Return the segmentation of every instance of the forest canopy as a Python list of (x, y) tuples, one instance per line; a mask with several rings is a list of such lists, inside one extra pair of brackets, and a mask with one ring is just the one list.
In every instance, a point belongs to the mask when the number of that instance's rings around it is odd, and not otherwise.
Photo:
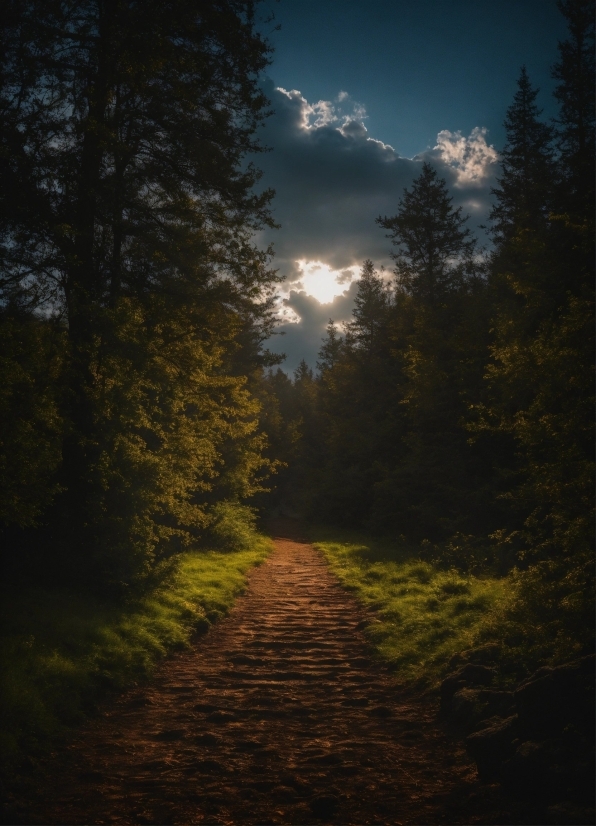
[(244, 0), (137, 2), (127, 0), (29, 1), (2, 5), (1, 124), (0, 297), (0, 513), (7, 571), (31, 571), (107, 593), (127, 593), (157, 579), (182, 550), (201, 543), (230, 504), (297, 513), (314, 520), (365, 529), (412, 544), (444, 565), (522, 570), (550, 588), (552, 612), (563, 606), (586, 626), (592, 591), (594, 120), (594, 24), (586, 0), (559, 2), (569, 30), (553, 69), (558, 116), (553, 123), (542, 118), (538, 91), (524, 67), (505, 119), (506, 135), (489, 223), (490, 251), (480, 249), (463, 210), (454, 206), (447, 184), (429, 162), (369, 232), (384, 232), (395, 267), (391, 277), (364, 260), (352, 318), (342, 327), (330, 322), (315, 372), (303, 362), (293, 379), (278, 369), (264, 345), (275, 327), (275, 288), (280, 278), (272, 267), (272, 251), (254, 243), (260, 229), (273, 226), (271, 191), (258, 186), (258, 131), (269, 111), (258, 81), (272, 50), (257, 26), (257, 4)]
[(258, 422), (259, 407), (247, 378), (267, 360), (261, 347), (272, 326), (272, 292), (278, 278), (270, 265), (270, 251), (258, 249), (252, 241), (256, 229), (273, 223), (269, 210), (271, 191), (254, 194), (260, 171), (248, 160), (261, 150), (254, 131), (267, 114), (267, 102), (257, 85), (260, 72), (268, 65), (270, 48), (255, 26), (255, 3), (243, 0), (132, 2), (124, 0), (83, 0), (74, 3), (33, 0), (2, 5), (1, 125), (0, 152), (1, 361), (0, 518), (10, 540), (8, 564), (18, 565), (35, 548), (36, 563), (60, 576), (118, 591), (143, 582), (177, 551), (196, 539), (209, 524), (211, 507), (219, 501), (244, 499), (260, 489), (273, 464), (262, 455), (265, 439)]

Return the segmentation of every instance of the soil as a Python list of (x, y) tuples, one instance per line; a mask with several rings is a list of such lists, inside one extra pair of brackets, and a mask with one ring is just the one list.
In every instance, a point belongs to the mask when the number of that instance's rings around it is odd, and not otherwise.
[(324, 823), (357, 824), (525, 823), (538, 822), (502, 797), (498, 788), (479, 784), (474, 765), (460, 743), (439, 726), (435, 700), (411, 696), (398, 689), (393, 675), (373, 657), (362, 630), (374, 619), (339, 586), (319, 553), (283, 525), (278, 527), (275, 551), (262, 566), (251, 571), (248, 588), (228, 616), (197, 641), (192, 649), (164, 661), (151, 683), (128, 691), (79, 731), (72, 742), (59, 751), (13, 794), (8, 822), (40, 824), (296, 824)]

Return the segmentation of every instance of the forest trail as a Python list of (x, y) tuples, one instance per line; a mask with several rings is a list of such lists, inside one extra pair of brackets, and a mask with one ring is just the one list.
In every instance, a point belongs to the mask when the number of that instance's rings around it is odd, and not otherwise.
[(362, 632), (368, 615), (338, 584), (319, 553), (305, 542), (288, 538), (287, 528), (269, 559), (250, 574), (249, 587), (228, 616), (187, 651), (166, 660), (150, 684), (128, 692), (77, 733), (76, 739), (49, 767), (29, 804), (18, 805), (16, 822), (80, 824), (85, 823), (159, 824), (372, 823), (409, 824), (492, 822), (461, 813), (462, 802), (477, 785), (471, 763), (440, 731), (433, 705), (410, 701), (397, 691), (389, 672), (372, 659)]

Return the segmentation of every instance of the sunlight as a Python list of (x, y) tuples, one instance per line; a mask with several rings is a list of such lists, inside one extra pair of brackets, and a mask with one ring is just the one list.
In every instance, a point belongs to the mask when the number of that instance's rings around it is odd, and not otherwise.
[(318, 261), (309, 261), (303, 259), (296, 261), (302, 274), (299, 282), (294, 286), (303, 290), (322, 304), (330, 303), (339, 295), (349, 288), (350, 284), (358, 275), (359, 270), (358, 266), (352, 266), (340, 271), (331, 269), (328, 265)]

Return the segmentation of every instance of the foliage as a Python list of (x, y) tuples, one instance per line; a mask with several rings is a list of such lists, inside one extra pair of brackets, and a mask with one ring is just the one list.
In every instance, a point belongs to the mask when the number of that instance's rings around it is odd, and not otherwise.
[(560, 116), (557, 123), (559, 146), (566, 168), (566, 185), (567, 206), (574, 212), (589, 214), (593, 212), (594, 171), (595, 111), (594, 81), (595, 71), (595, 33), (593, 9), (590, 0), (559, 0), (558, 7), (565, 17), (569, 28), (569, 38), (559, 44), (559, 60), (553, 67), (552, 76), (558, 83), (554, 95), (560, 106)]
[(374, 617), (367, 630), (368, 637), (381, 658), (389, 662), (396, 673), (397, 680), (404, 684), (416, 683), (435, 689), (445, 671), (446, 664), (454, 653), (472, 647), (484, 638), (486, 629), (494, 612), (501, 611), (512, 593), (507, 580), (489, 576), (479, 577), (462, 573), (455, 568), (443, 569), (420, 559), (419, 550), (410, 545), (379, 541), (347, 534), (338, 542), (337, 531), (313, 531), (314, 536), (326, 538), (316, 543), (340, 581), (364, 605), (374, 610)]
[[(394, 243), (395, 277), (393, 284), (368, 261), (364, 262), (352, 320), (345, 325), (343, 338), (331, 322), (321, 348), (318, 379), (309, 414), (318, 421), (315, 451), (306, 432), (301, 433), (294, 463), (303, 466), (303, 500), (316, 517), (433, 543), (460, 548), (487, 549), (486, 564), (525, 564), (562, 554), (579, 559), (591, 544), (593, 448), (593, 214), (578, 195), (577, 153), (587, 151), (579, 136), (593, 133), (593, 112), (584, 93), (592, 61), (593, 20), (582, 0), (560, 4), (570, 24), (571, 39), (560, 45), (561, 59), (553, 71), (560, 82), (556, 95), (563, 104), (556, 131), (540, 120), (537, 95), (524, 68), (505, 122), (507, 138), (492, 216), (493, 249), (484, 261), (478, 255), (462, 209), (454, 209), (445, 184), (429, 164), (423, 164), (420, 175), (404, 193), (395, 216), (377, 219)], [(458, 565), (466, 567), (465, 552), (457, 551)], [(462, 546), (458, 536), (471, 537)]]
[(486, 572), (462, 573), (460, 566), (448, 567), (429, 560), (426, 546), (417, 547), (402, 541), (383, 541), (345, 531), (315, 528), (311, 533), (339, 580), (357, 599), (374, 612), (367, 634), (378, 655), (390, 664), (402, 684), (436, 689), (445, 674), (451, 656), (464, 649), (491, 644), (499, 664), (499, 678), (503, 687), (510, 687), (543, 665), (555, 665), (589, 652), (593, 645), (593, 626), (590, 607), (585, 598), (586, 578), (592, 575), (587, 566), (580, 576), (549, 562), (501, 576)]
[(268, 112), (257, 78), (269, 61), (269, 46), (255, 29), (255, 5), (249, 0), (150, 2), (28, 2), (3, 4), (0, 100), (0, 242), (2, 307), (16, 307), (23, 321), (19, 331), (40, 339), (38, 352), (20, 342), (8, 313), (1, 320), (7, 383), (2, 403), (17, 424), (18, 449), (4, 439), (0, 463), (31, 469), (32, 489), (26, 494), (18, 474), (6, 500), (4, 524), (39, 525), (38, 542), (47, 574), (119, 594), (142, 587), (167, 569), (167, 560), (197, 540), (209, 521), (208, 510), (216, 501), (254, 496), (274, 464), (263, 456), (267, 438), (258, 430), (259, 408), (249, 378), (267, 362), (261, 346), (272, 326), (272, 292), (279, 277), (270, 269), (270, 253), (252, 242), (258, 228), (274, 224), (269, 213), (270, 190), (254, 191), (261, 174), (246, 157), (262, 151), (254, 132)]
[(389, 236), (397, 249), (392, 255), (396, 263), (396, 273), (398, 284), (425, 304), (434, 304), (462, 280), (473, 265), (475, 241), (466, 225), (467, 217), (462, 215), (462, 208), (453, 209), (445, 181), (439, 178), (435, 169), (426, 162), (422, 166), (422, 171), (409, 190), (405, 190), (396, 216), (376, 219), (378, 224), (389, 231)]
[(140, 598), (118, 607), (109, 601), (70, 589), (32, 587), (16, 593), (3, 595), (1, 651), (2, 661), (0, 684), (2, 716), (0, 760), (6, 769), (25, 754), (34, 754), (49, 743), (67, 727), (82, 721), (108, 692), (125, 687), (148, 676), (156, 664), (168, 651), (188, 646), (194, 634), (226, 614), (246, 583), (245, 574), (250, 567), (261, 563), (271, 549), (270, 541), (254, 532), (251, 524), (244, 522), (245, 510), (234, 514), (228, 508), (228, 519), (234, 518), (237, 532), (242, 528), (244, 545), (240, 548), (223, 547), (218, 550), (189, 550), (178, 556), (175, 568), (163, 582)]
[(501, 239), (511, 238), (521, 227), (537, 229), (545, 224), (552, 201), (554, 180), (556, 172), (552, 142), (553, 130), (539, 119), (541, 112), (535, 103), (539, 91), (532, 87), (526, 69), (522, 67), (513, 104), (509, 107), (505, 121), (508, 141), (501, 155), (502, 174), (498, 180), (499, 186), (492, 192), (496, 197), (496, 204), (491, 213), (493, 232)]
[[(511, 436), (519, 460), (517, 474), (508, 494), (521, 516), (519, 528), (526, 545), (523, 558), (547, 560), (567, 556), (567, 570), (581, 563), (593, 542), (593, 497), (594, 311), (593, 210), (577, 194), (576, 171), (568, 151), (569, 136), (581, 127), (572, 119), (579, 116), (585, 129), (594, 129), (593, 108), (591, 126), (585, 110), (563, 106), (559, 122), (559, 151), (555, 177), (560, 183), (546, 198), (547, 160), (553, 149), (545, 146), (547, 132), (536, 123), (537, 111), (531, 111), (529, 132), (541, 139), (532, 142), (514, 124), (528, 123), (526, 108), (527, 77), (522, 73), (519, 94), (509, 112), (507, 146), (498, 196), (498, 230), (506, 220), (513, 231), (502, 235), (490, 266), (491, 286), (497, 298), (490, 360), (487, 366), (487, 396), (483, 426)], [(576, 15), (582, 3), (560, 4), (570, 21), (574, 39), (580, 35)], [(593, 19), (583, 15), (584, 39), (593, 39)], [(573, 90), (564, 83), (576, 83), (569, 75), (557, 92), (560, 101)], [(574, 41), (561, 43), (561, 55), (568, 55)], [(523, 170), (511, 160), (524, 155), (528, 159)], [(516, 173), (518, 198), (509, 196)], [(526, 207), (520, 211), (517, 205), (523, 196)], [(560, 63), (556, 73), (563, 79)]]
[(211, 547), (236, 551), (247, 550), (254, 542), (256, 526), (256, 517), (253, 509), (233, 502), (218, 502), (213, 508), (210, 515), (211, 519), (209, 530), (206, 535), (206, 542)]
[(56, 480), (56, 471), (60, 462), (60, 440), (62, 425), (59, 407), (59, 389), (58, 382), (64, 357), (65, 333), (55, 321), (45, 323), (36, 319), (24, 317), (8, 308), (0, 318), (0, 523), (23, 528), (34, 526), (59, 490)]
[(397, 216), (380, 220), (398, 248), (396, 278), (393, 284), (368, 261), (364, 262), (352, 320), (345, 325), (343, 339), (332, 323), (321, 349), (318, 390), (311, 409), (319, 421), (314, 465), (308, 473), (309, 508), (320, 518), (343, 519), (378, 530), (397, 530), (420, 539), (444, 537), (449, 531), (477, 528), (479, 510), (489, 511), (485, 472), (480, 461), (480, 448), (470, 448), (464, 423), (469, 403), (476, 399), (487, 355), (488, 333), (488, 302), (481, 262), (473, 260), (474, 244), (460, 209), (454, 209), (445, 184), (431, 167), (425, 164), (419, 177), (405, 193)]

